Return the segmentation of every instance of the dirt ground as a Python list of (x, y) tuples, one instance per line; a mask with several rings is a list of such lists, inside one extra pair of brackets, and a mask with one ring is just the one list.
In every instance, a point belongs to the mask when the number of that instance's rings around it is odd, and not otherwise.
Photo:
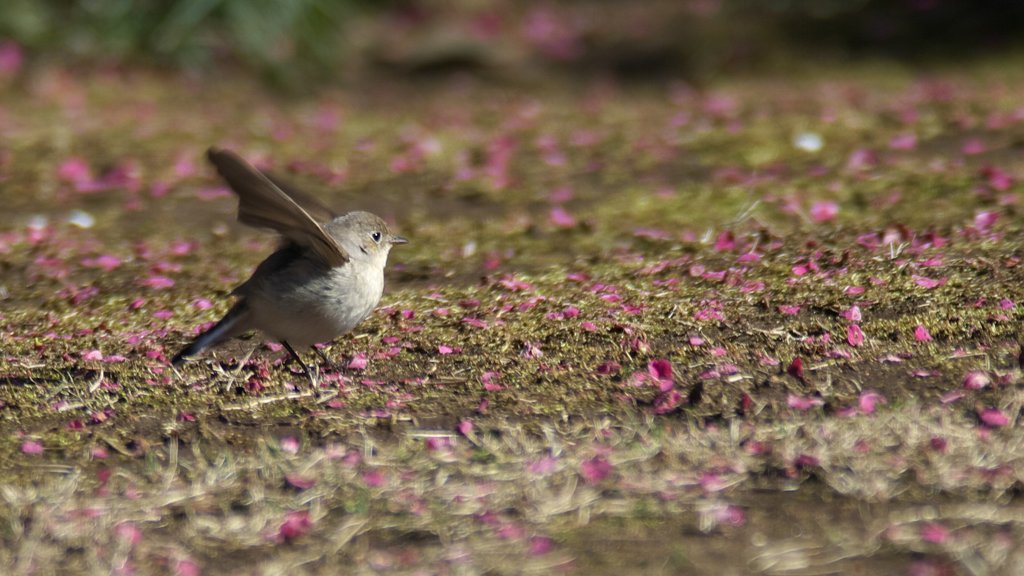
[[(1020, 210), (1024, 157), (1024, 75), (1013, 58), (920, 72), (881, 64), (715, 83), (697, 89), (679, 81), (623, 85), (608, 79), (522, 86), (457, 76), (411, 84), (383, 80), (287, 101), (242, 78), (203, 79), (136, 70), (43, 68), (0, 87), (0, 478), (0, 563), (5, 573), (276, 574), (478, 574), (1018, 574), (1024, 564), (1024, 516), (1018, 496), (1024, 474), (1020, 324), (1024, 285)], [(210, 145), (228, 147), (339, 208), (375, 210), (412, 242), (392, 251), (382, 307), (356, 331), (324, 346), (316, 390), (276, 345), (254, 337), (236, 341), (173, 371), (166, 360), (231, 306), (230, 292), (274, 246), (275, 238), (234, 223), (235, 200), (203, 158)]]

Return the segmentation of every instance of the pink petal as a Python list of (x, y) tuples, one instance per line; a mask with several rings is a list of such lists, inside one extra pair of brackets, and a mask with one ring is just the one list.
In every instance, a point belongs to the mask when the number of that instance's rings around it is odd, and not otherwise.
[(368, 363), (367, 355), (361, 352), (356, 354), (355, 354), (347, 365), (348, 369), (357, 370), (362, 370), (366, 368)]
[(841, 313), (842, 317), (852, 322), (858, 322), (862, 320), (862, 315), (861, 310), (858, 306), (854, 305), (849, 308)]
[(44, 450), (43, 446), (41, 442), (37, 440), (28, 440), (23, 443), (21, 447), (21, 451), (26, 454), (37, 455), (42, 454)]
[(657, 414), (666, 414), (674, 411), (677, 407), (683, 403), (683, 397), (676, 389), (668, 389), (659, 394), (654, 403), (654, 412)]
[(20, 45), (13, 41), (8, 40), (0, 44), (0, 76), (11, 76), (19, 72), (24, 62), (24, 53)]
[(983, 152), (987, 149), (984, 141), (979, 138), (974, 137), (966, 140), (962, 145), (961, 152), (966, 155), (975, 155)]
[(814, 407), (823, 405), (823, 400), (816, 397), (807, 397), (790, 394), (787, 397), (787, 405), (791, 408), (803, 411)]
[(979, 417), (982, 423), (990, 427), (1002, 427), (1010, 424), (1010, 419), (1000, 410), (996, 408), (987, 408), (979, 411)]
[(84, 262), (83, 265), (99, 268), (106, 272), (110, 272), (118, 267), (122, 264), (122, 260), (116, 256), (105, 254)]
[(801, 453), (793, 460), (793, 465), (797, 468), (805, 468), (818, 466), (820, 462), (818, 458), (812, 455)]
[(289, 454), (297, 454), (299, 450), (300, 445), (298, 439), (294, 437), (289, 436), (281, 439), (279, 444), (282, 451)]
[(290, 486), (299, 490), (306, 490), (316, 485), (316, 481), (314, 479), (294, 473), (285, 474), (286, 483)]
[(553, 548), (553, 542), (550, 538), (544, 537), (533, 537), (529, 539), (528, 548), (528, 555), (534, 557), (548, 554)]
[(174, 567), (175, 571), (174, 576), (201, 576), (202, 573), (200, 565), (194, 560), (187, 558), (176, 560)]
[(913, 275), (913, 280), (917, 285), (927, 289), (932, 289), (939, 286), (943, 285), (946, 283), (945, 279), (939, 280), (917, 275)]
[(549, 217), (552, 224), (561, 228), (571, 228), (577, 225), (576, 219), (561, 206), (556, 206), (551, 209)]
[(916, 340), (922, 342), (932, 341), (932, 337), (927, 329), (923, 325), (919, 325), (915, 327), (914, 334)]
[(954, 390), (943, 394), (940, 398), (940, 402), (943, 404), (949, 404), (957, 401), (963, 398), (966, 394), (961, 390)]
[(743, 526), (746, 522), (746, 516), (744, 511), (741, 507), (733, 505), (728, 505), (720, 507), (716, 507), (713, 512), (713, 517), (716, 522), (720, 524), (725, 524), (731, 526)]
[(792, 361), (787, 368), (787, 373), (796, 378), (800, 380), (804, 380), (804, 371), (803, 362), (800, 357), (795, 357)]
[(891, 149), (898, 150), (910, 150), (916, 148), (917, 144), (917, 140), (916, 135), (912, 133), (904, 134), (896, 136), (891, 139), (889, 144)]
[(945, 544), (949, 537), (949, 530), (941, 524), (934, 522), (926, 522), (921, 528), (921, 538), (926, 542), (937, 544)]
[(818, 201), (813, 204), (810, 209), (810, 215), (813, 221), (818, 223), (822, 223), (830, 221), (836, 218), (839, 210), (839, 206), (836, 202), (830, 201)]
[(998, 213), (990, 211), (981, 211), (976, 213), (974, 221), (975, 227), (978, 231), (983, 232), (987, 231), (993, 225), (998, 221), (999, 217)]
[(543, 357), (544, 354), (539, 345), (531, 342), (525, 342), (521, 355), (526, 358), (538, 358)]
[(304, 535), (310, 531), (313, 525), (308, 512), (304, 510), (301, 510), (288, 513), (278, 532), (279, 538), (284, 541), (290, 541)]
[(857, 347), (863, 344), (865, 337), (862, 331), (858, 325), (852, 323), (847, 330), (847, 341), (852, 346)]
[(600, 482), (606, 478), (612, 472), (612, 466), (608, 460), (601, 456), (596, 456), (581, 463), (580, 468), (580, 473), (588, 484), (595, 484)]
[(970, 390), (977, 390), (985, 388), (991, 384), (991, 379), (986, 373), (979, 371), (971, 371), (966, 374), (963, 380), (963, 387)]
[(386, 479), (383, 473), (378, 469), (373, 469), (365, 471), (362, 475), (362, 478), (365, 485), (369, 487), (379, 487), (384, 485)]
[(860, 395), (859, 402), (859, 408), (862, 413), (866, 414), (870, 414), (874, 412), (877, 404), (885, 404), (887, 401), (885, 397), (874, 391), (865, 391)]
[(165, 289), (174, 286), (175, 282), (173, 279), (160, 275), (153, 275), (141, 281), (141, 285), (155, 289)]
[(77, 157), (73, 157), (66, 160), (58, 167), (57, 174), (59, 179), (69, 183), (75, 184), (87, 182), (92, 180), (91, 168), (85, 160)]
[(672, 380), (672, 375), (673, 371), (671, 362), (665, 359), (656, 359), (648, 363), (648, 373), (654, 378), (658, 380)]
[(878, 162), (878, 157), (876, 153), (867, 149), (857, 149), (852, 152), (847, 161), (847, 168), (851, 170), (858, 171), (869, 169), (874, 167)]
[(546, 456), (538, 460), (532, 462), (527, 465), (527, 471), (531, 474), (542, 476), (548, 475), (554, 472), (557, 466), (557, 459), (551, 456)]
[(993, 190), (1000, 191), (1005, 191), (1011, 188), (1015, 182), (1015, 178), (1006, 172), (996, 167), (989, 166), (982, 169), (981, 175), (987, 179), (987, 183)]
[(133, 522), (121, 522), (114, 527), (114, 533), (118, 538), (132, 546), (137, 545), (142, 539), (142, 532)]

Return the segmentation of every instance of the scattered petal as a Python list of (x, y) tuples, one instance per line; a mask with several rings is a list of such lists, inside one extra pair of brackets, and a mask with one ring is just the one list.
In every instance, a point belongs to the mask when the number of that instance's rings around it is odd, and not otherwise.
[(888, 402), (884, 396), (877, 392), (868, 390), (861, 393), (858, 403), (860, 412), (864, 414), (870, 414), (874, 413), (878, 404), (884, 404)]
[(561, 206), (556, 206), (551, 209), (549, 218), (552, 224), (560, 228), (573, 228), (577, 223), (575, 218)]
[(932, 289), (943, 285), (946, 283), (946, 279), (941, 279), (939, 280), (917, 275), (914, 275), (913, 278), (914, 282), (919, 286), (928, 289)]
[(821, 406), (824, 404), (823, 399), (816, 397), (807, 397), (790, 394), (787, 397), (787, 405), (791, 408), (803, 411), (808, 410), (814, 407)]
[(153, 275), (141, 281), (141, 285), (155, 289), (165, 289), (174, 286), (175, 282), (174, 280), (168, 277), (160, 275)]
[(860, 327), (856, 324), (851, 324), (847, 330), (847, 340), (850, 345), (854, 347), (858, 347), (863, 344), (865, 337)]
[(937, 544), (943, 544), (947, 542), (950, 534), (948, 529), (940, 523), (934, 522), (927, 522), (921, 526), (921, 537), (925, 542)]
[(988, 387), (991, 383), (991, 379), (985, 372), (977, 371), (971, 371), (966, 374), (963, 380), (963, 388), (971, 390), (978, 390)]
[(528, 548), (528, 555), (533, 557), (545, 555), (551, 552), (553, 548), (553, 542), (550, 538), (544, 537), (533, 537), (529, 539)]
[(28, 440), (23, 442), (21, 446), (21, 451), (26, 454), (37, 455), (42, 454), (44, 450), (43, 446), (41, 442), (37, 440)]
[(979, 413), (979, 417), (982, 423), (990, 427), (1003, 427), (1009, 425), (1010, 421), (1009, 417), (1000, 410), (996, 408), (987, 408), (981, 410)]
[(580, 464), (580, 473), (588, 484), (596, 484), (608, 477), (612, 470), (612, 466), (608, 460), (601, 456), (596, 456), (592, 458), (584, 461)]
[(862, 315), (861, 310), (858, 305), (854, 305), (847, 309), (841, 312), (841, 316), (846, 319), (852, 322), (858, 322), (862, 320)]
[(306, 490), (311, 488), (316, 485), (316, 480), (296, 473), (290, 473), (285, 475), (286, 484), (298, 490)]
[(284, 521), (279, 529), (278, 536), (280, 540), (286, 542), (291, 541), (308, 533), (311, 529), (313, 524), (310, 518), (308, 511), (302, 510), (289, 512)]
[(283, 452), (290, 454), (297, 454), (299, 450), (300, 444), (298, 439), (291, 436), (281, 438), (280, 443), (280, 447)]
[(527, 471), (532, 474), (540, 476), (545, 476), (555, 472), (557, 465), (557, 459), (551, 456), (546, 456), (538, 460), (531, 462), (527, 465)]
[(797, 357), (792, 360), (790, 364), (787, 368), (787, 373), (792, 376), (800, 380), (804, 380), (804, 368), (802, 359), (799, 357)]
[(811, 205), (810, 214), (812, 220), (817, 223), (824, 223), (835, 219), (839, 211), (839, 206), (836, 202), (830, 201), (819, 201)]
[(356, 354), (355, 354), (347, 365), (348, 369), (355, 370), (363, 370), (367, 367), (368, 361), (367, 355), (361, 352)]
[(362, 475), (363, 482), (366, 486), (374, 488), (383, 486), (386, 480), (384, 475), (381, 470), (375, 468), (365, 471)]

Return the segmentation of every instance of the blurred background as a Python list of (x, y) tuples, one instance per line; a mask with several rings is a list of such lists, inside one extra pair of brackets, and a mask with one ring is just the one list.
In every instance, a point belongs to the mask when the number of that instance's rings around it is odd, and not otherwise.
[(306, 90), (315, 85), (347, 82), (371, 73), (426, 74), (450, 71), (474, 72), (504, 79), (528, 78), (543, 72), (586, 74), (595, 72), (631, 76), (671, 75), (699, 83), (729, 73), (783, 69), (831, 59), (895, 57), (923, 62), (958, 59), (1019, 45), (1024, 35), (1024, 3), (1013, 0), (656, 0), (642, 2), (609, 0), (531, 1), (327, 0), (6, 0), (0, 15), (0, 37), (7, 39), (0, 64), (7, 70), (22, 61), (54, 60), (110, 65), (133, 63), (209, 73), (225, 64), (245, 68), (288, 90)]

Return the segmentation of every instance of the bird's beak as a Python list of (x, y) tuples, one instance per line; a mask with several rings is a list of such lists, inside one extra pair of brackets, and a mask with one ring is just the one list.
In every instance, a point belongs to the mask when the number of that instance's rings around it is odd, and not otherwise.
[(409, 241), (405, 237), (394, 235), (392, 235), (390, 239), (391, 244), (407, 244)]

